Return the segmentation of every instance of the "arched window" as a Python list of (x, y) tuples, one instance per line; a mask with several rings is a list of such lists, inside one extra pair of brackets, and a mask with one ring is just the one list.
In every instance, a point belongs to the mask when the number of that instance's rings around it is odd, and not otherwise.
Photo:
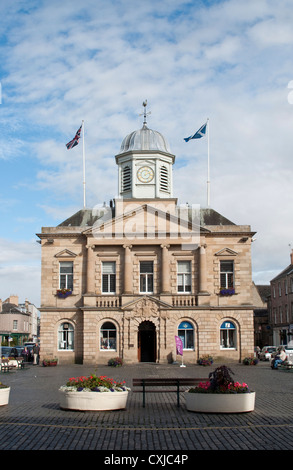
[(100, 332), (100, 350), (111, 350), (116, 351), (116, 329), (115, 325), (111, 322), (104, 322), (102, 326)]
[(122, 171), (122, 192), (131, 190), (131, 169), (129, 166), (125, 166)]
[(184, 322), (181, 322), (178, 328), (178, 335), (182, 341), (184, 350), (193, 350), (194, 348), (194, 329), (191, 323), (186, 321), (182, 321)]
[(63, 322), (59, 327), (58, 332), (58, 350), (74, 350), (74, 328), (72, 324), (67, 322)]
[(236, 328), (234, 324), (230, 321), (224, 321), (221, 326), (220, 329), (220, 348), (223, 349), (235, 349), (236, 347)]

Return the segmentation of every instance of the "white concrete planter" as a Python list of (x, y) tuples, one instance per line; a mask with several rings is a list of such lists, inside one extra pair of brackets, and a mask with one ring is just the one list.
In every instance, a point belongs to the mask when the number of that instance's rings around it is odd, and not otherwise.
[(6, 387), (8, 388), (0, 388), (0, 406), (7, 405), (9, 401), (10, 389), (10, 387)]
[(126, 408), (127, 401), (128, 395), (128, 391), (115, 392), (87, 392), (63, 391), (59, 390), (60, 398), (60, 408), (68, 410), (93, 411), (102, 411), (124, 409)]
[(200, 393), (190, 393), (186, 390), (185, 394), (187, 410), (195, 412), (208, 413), (241, 413), (253, 411), (255, 406), (255, 392), (234, 394)]

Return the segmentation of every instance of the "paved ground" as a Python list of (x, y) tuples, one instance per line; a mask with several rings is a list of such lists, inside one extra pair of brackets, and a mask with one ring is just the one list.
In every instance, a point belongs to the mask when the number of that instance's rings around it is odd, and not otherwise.
[[(0, 380), (11, 386), (10, 404), (0, 408), (0, 450), (104, 450), (112, 458), (121, 451), (143, 451), (177, 455), (188, 454), (189, 451), (210, 450), (293, 450), (293, 372), (271, 370), (267, 362), (262, 362), (255, 366), (245, 366), (241, 364), (230, 364), (235, 380), (243, 381), (256, 391), (256, 404), (255, 411), (251, 413), (222, 415), (193, 413), (186, 410), (183, 394), (180, 409), (176, 405), (176, 393), (148, 394), (146, 408), (142, 407), (142, 394), (130, 392), (126, 410), (102, 412), (81, 412), (60, 410), (58, 398), (58, 388), (70, 377), (94, 373), (124, 380), (130, 387), (134, 376), (207, 376), (215, 367), (190, 366), (151, 364), (125, 365), (120, 368), (111, 368), (107, 366), (92, 367), (79, 365), (51, 367), (31, 366), (26, 370), (20, 370), (0, 374)], [(162, 461), (157, 462), (153, 461), (148, 463), (164, 466)], [(124, 455), (140, 455), (139, 452), (128, 452)]]

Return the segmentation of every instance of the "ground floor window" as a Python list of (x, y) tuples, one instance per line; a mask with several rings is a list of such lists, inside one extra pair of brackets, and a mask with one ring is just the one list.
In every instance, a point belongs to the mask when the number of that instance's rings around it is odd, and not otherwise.
[(194, 348), (194, 329), (191, 323), (186, 321), (182, 322), (181, 322), (178, 328), (178, 335), (182, 341), (184, 350), (193, 350)]
[(74, 350), (74, 328), (70, 323), (66, 322), (64, 322), (59, 326), (58, 333), (58, 349), (61, 350)]
[(117, 336), (116, 329), (115, 325), (111, 322), (105, 322), (102, 326), (100, 332), (100, 350), (116, 350), (116, 340)]
[(223, 349), (235, 349), (236, 347), (236, 329), (235, 324), (229, 321), (224, 321), (226, 322), (223, 322), (220, 328), (220, 348)]

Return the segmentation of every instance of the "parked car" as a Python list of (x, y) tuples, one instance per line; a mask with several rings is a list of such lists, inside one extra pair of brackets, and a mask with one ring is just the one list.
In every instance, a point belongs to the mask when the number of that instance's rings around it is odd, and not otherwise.
[(24, 347), (22, 346), (15, 346), (16, 351), (17, 349), (18, 357), (21, 357), (22, 355), (22, 351), (23, 353)]
[(270, 361), (271, 357), (271, 355), (277, 351), (277, 347), (275, 346), (264, 346), (261, 351), (259, 356), (260, 360), (269, 361)]
[(17, 349), (14, 347), (10, 347), (2, 346), (1, 349), (1, 357), (13, 357), (15, 358), (19, 356)]
[(293, 363), (293, 345), (289, 344), (291, 345), (281, 345), (277, 347), (275, 352), (271, 354), (271, 360), (274, 359), (274, 358), (278, 352), (279, 347), (280, 348), (284, 348), (285, 352), (286, 353), (288, 362), (289, 362)]

